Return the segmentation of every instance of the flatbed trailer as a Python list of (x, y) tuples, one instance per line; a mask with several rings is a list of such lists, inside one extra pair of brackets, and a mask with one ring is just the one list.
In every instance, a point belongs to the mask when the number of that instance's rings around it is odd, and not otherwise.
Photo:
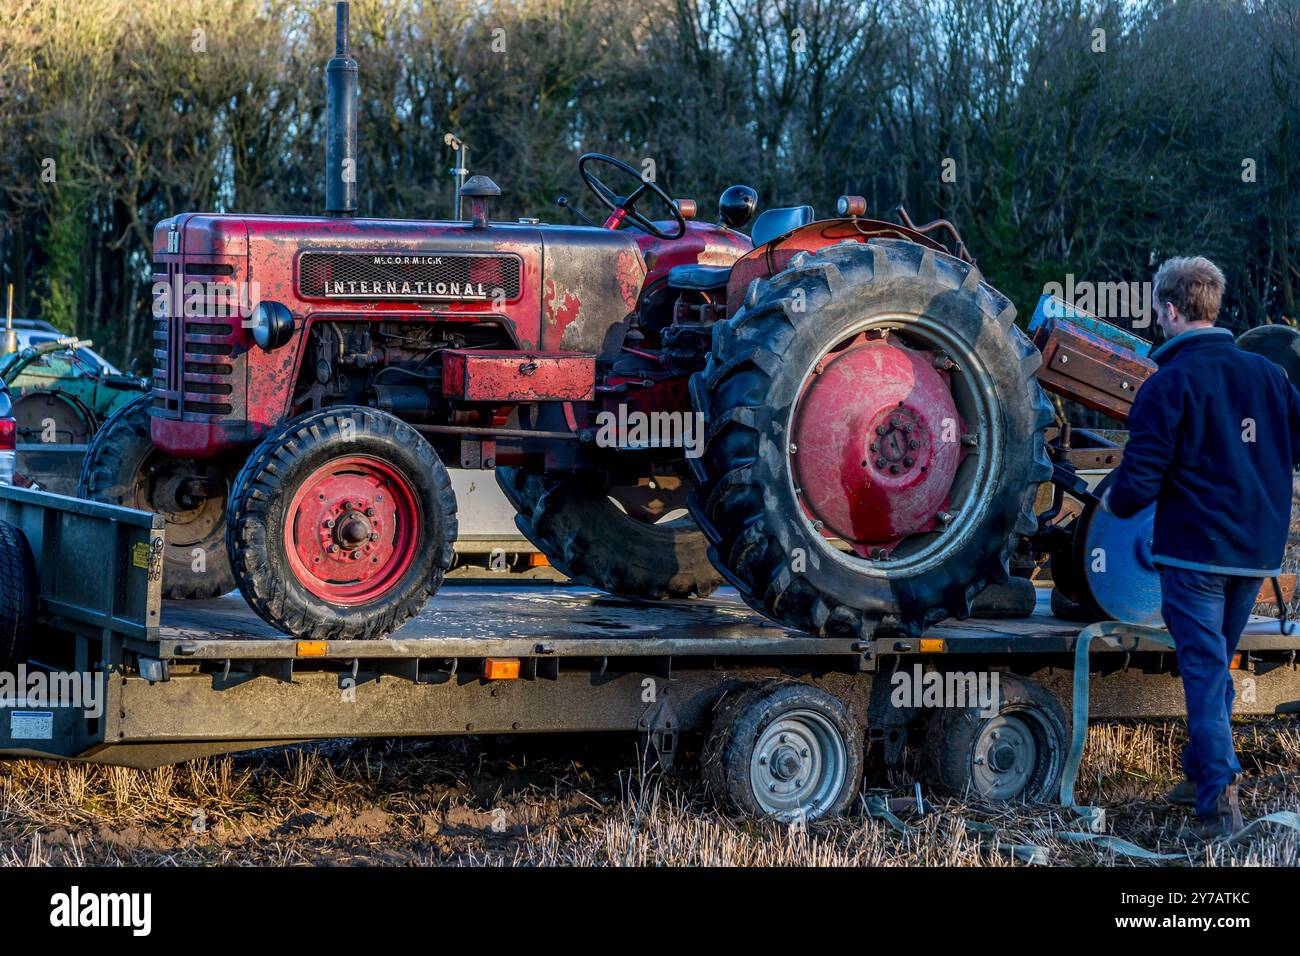
[[(1026, 618), (944, 621), (920, 638), (878, 633), (865, 640), (813, 637), (772, 624), (725, 589), (709, 599), (660, 603), (635, 602), (578, 587), (446, 585), (419, 616), (385, 640), (300, 642), (262, 623), (237, 593), (204, 602), (163, 602), (160, 597), (161, 516), (23, 489), (0, 488), (0, 518), (22, 529), (36, 559), (39, 597), (27, 668), (47, 675), (92, 673), (104, 675), (101, 713), (76, 705), (0, 700), (0, 754), (150, 767), (205, 755), (332, 738), (621, 731), (642, 734), (664, 765), (673, 766), (682, 734), (701, 733), (713, 781), (742, 809), (780, 813), (782, 802), (746, 801), (759, 787), (786, 790), (784, 777), (765, 763), (787, 737), (804, 742), (803, 757), (855, 785), (866, 753), (888, 765), (900, 762), (909, 743), (923, 747), (931, 784), (952, 790), (974, 788), (984, 796), (1050, 798), (1059, 784), (1070, 732), (1075, 660), (1082, 625), (1052, 617), (1042, 590), (1037, 611)], [(1089, 719), (1182, 715), (1182, 689), (1166, 635), (1156, 629), (1109, 624), (1091, 629)], [(1291, 713), (1300, 707), (1299, 635), (1284, 632), (1277, 619), (1252, 618), (1233, 669), (1239, 714)], [(999, 675), (998, 714), (900, 696), (899, 687), (927, 675)], [(994, 772), (999, 762), (1023, 763), (1009, 782)], [(747, 714), (753, 717), (749, 750), (736, 736)], [(791, 753), (792, 788), (806, 768)], [(823, 795), (813, 804), (824, 810), (836, 801)]]

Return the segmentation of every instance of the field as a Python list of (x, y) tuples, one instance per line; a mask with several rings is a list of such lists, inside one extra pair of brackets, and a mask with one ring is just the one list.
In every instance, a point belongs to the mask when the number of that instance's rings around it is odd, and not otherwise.
[[(997, 807), (937, 799), (926, 813), (897, 812), (906, 832), (861, 810), (842, 821), (810, 824), (805, 830), (731, 818), (713, 809), (693, 772), (670, 777), (647, 769), (633, 738), (622, 734), (548, 738), (342, 741), (200, 760), (150, 771), (25, 760), (0, 762), (0, 865), (484, 865), (855, 866), (1151, 865), (1098, 846), (1066, 843), (1053, 832), (1080, 826), (1073, 816), (1049, 807)], [(1233, 847), (1211, 846), (1177, 836), (1190, 811), (1161, 804), (1159, 794), (1176, 779), (1181, 723), (1131, 722), (1093, 726), (1079, 782), (1080, 802), (1105, 806), (1109, 832), (1152, 850), (1179, 855), (1163, 865), (1300, 865), (1300, 834), (1274, 826)], [(1248, 818), (1277, 810), (1300, 810), (1300, 724), (1287, 718), (1238, 721), (1235, 735), (1247, 777), (1242, 808)], [(906, 797), (914, 793), (910, 778), (900, 773), (895, 780), (870, 780), (867, 794)]]

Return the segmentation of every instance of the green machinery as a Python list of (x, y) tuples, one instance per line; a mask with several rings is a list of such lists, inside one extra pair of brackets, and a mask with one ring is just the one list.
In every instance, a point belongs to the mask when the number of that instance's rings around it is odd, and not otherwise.
[(107, 373), (82, 357), (77, 350), (89, 348), (93, 343), (68, 336), (22, 348), (9, 320), (0, 341), (0, 378), (12, 396), (18, 431), (18, 474), (28, 483), (57, 493), (75, 495), (83, 453), (96, 431), (113, 412), (148, 389), (147, 380), (134, 376)]

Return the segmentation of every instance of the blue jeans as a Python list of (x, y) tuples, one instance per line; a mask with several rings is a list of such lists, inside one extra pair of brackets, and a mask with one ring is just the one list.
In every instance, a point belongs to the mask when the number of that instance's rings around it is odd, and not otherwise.
[(1205, 820), (1214, 816), (1217, 799), (1226, 785), (1241, 769), (1234, 750), (1230, 721), (1235, 692), (1229, 668), (1242, 632), (1259, 593), (1261, 578), (1225, 575), (1161, 565), (1160, 570), (1162, 594), (1162, 616), (1172, 636), (1185, 693), (1189, 742), (1181, 754), (1185, 775), (1197, 785), (1197, 814)]

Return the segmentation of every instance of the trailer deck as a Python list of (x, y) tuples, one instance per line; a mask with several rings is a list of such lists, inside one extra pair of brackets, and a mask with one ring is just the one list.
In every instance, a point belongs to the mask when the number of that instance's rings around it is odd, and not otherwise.
[[(266, 625), (236, 593), (205, 602), (162, 602), (160, 595), (162, 519), (157, 515), (21, 489), (0, 488), (0, 517), (22, 528), (33, 550), (39, 577), (38, 620), (26, 667), (49, 675), (94, 674), (102, 681), (101, 707), (0, 700), (0, 755), (74, 759), (142, 767), (270, 745), (335, 738), (615, 731), (638, 732), (670, 767), (682, 732), (709, 731), (726, 700), (772, 681), (798, 682), (841, 701), (852, 723), (887, 763), (896, 763), (933, 711), (890, 701), (897, 672), (1001, 673), (1045, 688), (1069, 715), (1081, 625), (1051, 616), (1046, 589), (1030, 617), (945, 621), (919, 638), (880, 632), (867, 639), (813, 637), (775, 624), (746, 607), (729, 588), (701, 600), (642, 603), (574, 586), (446, 584), (418, 617), (384, 640), (301, 642)], [(1165, 633), (1156, 629), (1108, 623), (1087, 654), (1089, 719), (1181, 715), (1182, 689)], [(1288, 713), (1300, 708), (1299, 634), (1269, 618), (1254, 618), (1243, 637), (1235, 669), (1238, 714)]]

